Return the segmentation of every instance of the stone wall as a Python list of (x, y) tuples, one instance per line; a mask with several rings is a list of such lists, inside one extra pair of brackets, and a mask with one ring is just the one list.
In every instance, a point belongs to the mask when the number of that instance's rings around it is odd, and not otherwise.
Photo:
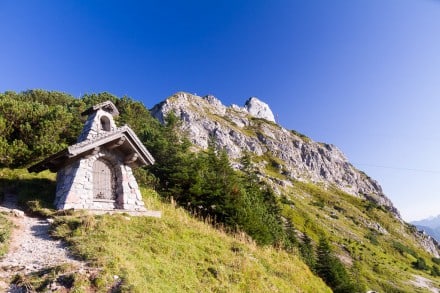
[[(110, 210), (116, 209), (138, 211), (146, 211), (139, 189), (131, 168), (123, 163), (122, 159), (118, 156), (117, 152), (110, 152), (106, 150), (100, 150), (97, 154), (80, 160), (59, 170), (57, 176), (57, 185), (55, 205), (56, 209), (87, 209)], [(116, 200), (106, 200), (94, 199), (93, 192), (93, 163), (100, 158), (105, 160), (111, 165), (116, 177)]]

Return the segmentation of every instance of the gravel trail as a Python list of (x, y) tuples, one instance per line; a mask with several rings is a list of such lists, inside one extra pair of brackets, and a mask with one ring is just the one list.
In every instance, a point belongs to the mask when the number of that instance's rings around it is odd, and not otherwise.
[(10, 218), (15, 226), (12, 232), (10, 245), (8, 253), (0, 259), (0, 290), (5, 286), (7, 281), (16, 274), (27, 274), (51, 267), (68, 263), (71, 264), (79, 270), (85, 267), (84, 263), (76, 260), (71, 257), (68, 252), (65, 245), (59, 240), (52, 239), (49, 234), (49, 228), (50, 224), (47, 219), (34, 218), (26, 215), (21, 211), (16, 209), (16, 205), (13, 201), (14, 197), (8, 194), (5, 199), (0, 210), (11, 214)]
[(29, 273), (41, 270), (42, 269), (66, 263), (81, 265), (81, 263), (70, 257), (65, 247), (61, 241), (51, 239), (49, 235), (49, 222), (44, 219), (32, 218), (24, 215), (22, 218), (15, 218), (15, 224), (18, 226), (13, 233), (9, 252), (0, 262), (0, 268), (4, 269), (0, 273), (0, 278), (15, 272)]

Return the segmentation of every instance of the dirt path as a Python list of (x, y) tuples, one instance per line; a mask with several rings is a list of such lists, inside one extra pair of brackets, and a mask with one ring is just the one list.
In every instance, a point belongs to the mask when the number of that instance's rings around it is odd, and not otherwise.
[(4, 273), (21, 271), (26, 274), (49, 267), (59, 265), (65, 263), (80, 264), (79, 262), (70, 257), (62, 242), (51, 239), (48, 232), (49, 228), (49, 223), (44, 219), (33, 218), (26, 216), (19, 218), (15, 218), (15, 223), (18, 227), (14, 230), (8, 254), (0, 261), (0, 267), (4, 270), (0, 273), (0, 277), (4, 277)]
[(1, 210), (10, 212), (12, 220), (14, 224), (9, 251), (0, 261), (0, 290), (8, 288), (8, 280), (18, 273), (23, 274), (27, 274), (51, 267), (68, 263), (79, 269), (84, 268), (85, 264), (74, 259), (70, 256), (64, 244), (59, 240), (53, 240), (49, 234), (49, 222), (45, 219), (34, 218), (24, 215), (23, 212), (16, 209), (16, 203), (13, 202), (14, 198), (10, 193), (3, 202)]

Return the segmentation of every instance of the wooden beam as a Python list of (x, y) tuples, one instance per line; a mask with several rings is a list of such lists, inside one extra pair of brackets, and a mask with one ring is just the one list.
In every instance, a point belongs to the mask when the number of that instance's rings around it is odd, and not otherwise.
[(121, 137), (120, 138), (120, 139), (111, 144), (108, 145), (107, 148), (108, 149), (110, 150), (116, 148), (120, 146), (125, 142), (126, 138), (127, 137), (123, 136)]
[(133, 153), (125, 157), (124, 163), (127, 164), (131, 164), (135, 162), (138, 158), (138, 154), (137, 153)]
[(91, 157), (96, 155), (101, 149), (99, 146), (97, 147), (96, 147), (92, 150), (93, 151), (84, 157), (86, 159), (87, 159)]

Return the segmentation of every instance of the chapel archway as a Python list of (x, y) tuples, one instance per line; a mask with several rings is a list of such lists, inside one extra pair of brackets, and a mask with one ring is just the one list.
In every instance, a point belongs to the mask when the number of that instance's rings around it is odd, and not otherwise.
[(112, 201), (116, 200), (116, 193), (117, 181), (115, 171), (112, 165), (108, 161), (101, 159), (97, 159), (93, 164), (93, 200), (105, 200)]

